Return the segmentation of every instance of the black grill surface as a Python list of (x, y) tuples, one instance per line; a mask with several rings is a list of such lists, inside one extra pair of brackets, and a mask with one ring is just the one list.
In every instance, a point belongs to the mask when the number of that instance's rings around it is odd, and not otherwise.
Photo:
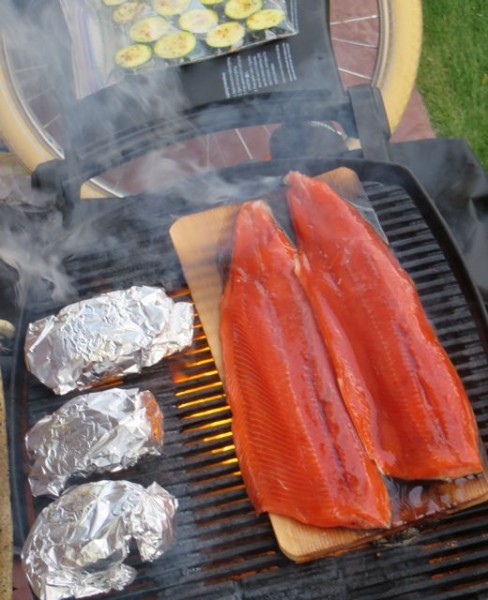
[[(354, 552), (295, 566), (279, 552), (267, 516), (255, 516), (238, 471), (231, 435), (230, 412), (201, 326), (198, 322), (192, 349), (125, 381), (123, 385), (149, 388), (154, 392), (166, 416), (165, 456), (144, 460), (136, 467), (116, 476), (146, 485), (155, 480), (180, 498), (176, 543), (164, 557), (152, 564), (141, 563), (134, 553), (129, 562), (138, 568), (138, 577), (130, 587), (107, 597), (121, 599), (231, 600), (420, 599), (475, 599), (488, 598), (488, 506), (482, 505), (434, 522), (426, 522)], [(488, 359), (468, 302), (441, 247), (413, 198), (399, 187), (372, 182), (364, 185), (396, 255), (414, 280), (425, 307), (445, 347), (461, 375), (475, 411), (484, 444), (488, 442)], [(136, 284), (168, 284), (167, 264), (160, 258), (161, 249), (167, 247), (166, 232), (156, 226), (139, 231), (134, 224), (133, 235), (125, 241), (127, 249), (124, 260), (114, 264), (109, 255), (87, 255), (69, 260), (68, 268), (81, 298)], [(59, 399), (26, 373), (19, 348), (9, 378), (9, 421), (13, 461), (14, 519), (17, 551), (34, 517), (48, 501), (32, 499), (26, 481), (27, 464), (23, 449), (23, 435), (40, 417), (58, 407), (67, 398)], [(60, 309), (55, 302), (38, 300), (31, 302), (24, 317), (25, 323)], [(180, 273), (172, 267), (169, 285), (182, 300), (189, 296)], [(142, 240), (145, 248), (143, 261), (140, 252)]]

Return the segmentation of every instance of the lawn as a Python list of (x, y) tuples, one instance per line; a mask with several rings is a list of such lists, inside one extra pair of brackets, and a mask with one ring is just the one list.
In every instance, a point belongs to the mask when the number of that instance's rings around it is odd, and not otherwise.
[(417, 83), (426, 103), (434, 129), (439, 136), (465, 138), (486, 168), (488, 168), (488, 0), (423, 0), (424, 29), (423, 50)]

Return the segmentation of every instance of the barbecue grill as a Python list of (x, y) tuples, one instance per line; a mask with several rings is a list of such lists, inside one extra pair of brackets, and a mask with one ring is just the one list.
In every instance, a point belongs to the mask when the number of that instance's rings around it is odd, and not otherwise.
[[(485, 571), (488, 518), (486, 506), (479, 506), (435, 522), (426, 522), (361, 550), (300, 566), (290, 563), (279, 551), (266, 516), (256, 516), (247, 498), (232, 445), (229, 409), (203, 332), (199, 326), (192, 349), (121, 383), (148, 387), (154, 392), (166, 415), (166, 448), (163, 459), (148, 460), (118, 476), (147, 485), (155, 479), (180, 498), (177, 543), (165, 558), (152, 565), (130, 563), (139, 568), (139, 576), (129, 589), (110, 595), (115, 598), (385, 598), (482, 598), (488, 584)], [(313, 175), (340, 166), (353, 168), (362, 181), (396, 255), (412, 277), (441, 340), (462, 377), (474, 408), (484, 442), (488, 434), (487, 325), (480, 300), (453, 242), (435, 208), (408, 172), (397, 166), (380, 169), (377, 163), (350, 159), (313, 160), (296, 159), (245, 165), (217, 173), (240, 194), (250, 192), (237, 184), (253, 181), (256, 196), (273, 191), (278, 177), (295, 168)], [(102, 227), (118, 236), (126, 251), (122, 262), (117, 248), (112, 253), (89, 251), (68, 261), (67, 269), (81, 298), (88, 298), (100, 292), (136, 284), (164, 284), (177, 297), (186, 297), (185, 281), (168, 243), (167, 228), (174, 218), (168, 219), (165, 206), (174, 205), (182, 191), (175, 188), (164, 193), (127, 198), (113, 226), (113, 213), (100, 201), (90, 208), (99, 210)], [(23, 434), (41, 417), (63, 402), (25, 372), (22, 351), (25, 324), (61, 308), (48, 296), (28, 299), (19, 325), (17, 342), (5, 383), (10, 428), (15, 536), (17, 549), (21, 545), (35, 514), (45, 505), (46, 499), (32, 500), (26, 479)], [(210, 194), (215, 173), (187, 184)], [(128, 226), (134, 234), (130, 239), (125, 238)], [(137, 251), (143, 244), (145, 249), (142, 259)], [(238, 194), (231, 201), (246, 199)]]
[[(181, 123), (168, 129), (164, 119), (151, 119), (141, 112), (128, 127), (126, 122), (109, 141), (87, 122), (71, 131), (72, 142), (65, 160), (43, 164), (33, 175), (34, 186), (53, 192), (69, 228), (89, 218), (100, 235), (100, 246), (87, 247), (67, 259), (64, 265), (79, 299), (132, 285), (163, 285), (174, 297), (192, 299), (167, 231), (179, 216), (224, 203), (274, 194), (290, 169), (314, 175), (342, 166), (352, 169), (360, 179), (396, 256), (415, 282), (422, 301), (440, 339), (461, 376), (474, 408), (483, 443), (488, 442), (488, 322), (481, 298), (468, 273), (457, 246), (442, 217), (410, 171), (389, 161), (388, 128), (379, 95), (369, 87), (360, 87), (346, 94), (332, 83), (332, 92), (323, 89), (295, 90), (217, 103), (190, 111)], [(230, 411), (203, 329), (197, 319), (194, 343), (189, 350), (116, 384), (152, 389), (167, 419), (164, 457), (147, 460), (114, 476), (147, 485), (155, 480), (178, 497), (177, 540), (170, 552), (154, 564), (141, 563), (134, 553), (129, 562), (139, 570), (135, 582), (124, 591), (111, 593), (108, 598), (174, 599), (318, 600), (402, 598), (480, 600), (488, 591), (488, 508), (483, 504), (437, 520), (427, 520), (356, 550), (298, 566), (281, 554), (266, 515), (255, 515), (240, 476), (231, 436)], [(215, 128), (216, 120), (223, 129), (245, 124), (278, 123), (270, 161), (248, 163), (181, 178), (161, 188), (119, 199), (80, 201), (80, 189), (86, 179), (196, 133), (203, 134)], [(60, 309), (67, 301), (53, 300), (49, 289), (35, 288), (27, 297), (16, 317), (17, 334), (11, 355), (2, 361), (8, 421), (15, 548), (17, 556), (36, 514), (49, 502), (44, 498), (33, 499), (26, 478), (27, 465), (23, 437), (30, 426), (64, 402), (27, 373), (22, 355), (26, 324)], [(334, 123), (339, 122), (347, 137), (362, 142), (362, 158), (347, 150)], [(105, 93), (89, 102), (100, 108), (108, 97)], [(117, 91), (124, 97), (124, 85)]]

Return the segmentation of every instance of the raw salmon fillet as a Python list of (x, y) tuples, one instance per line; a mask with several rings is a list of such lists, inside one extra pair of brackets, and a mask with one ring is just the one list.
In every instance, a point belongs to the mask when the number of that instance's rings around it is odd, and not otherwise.
[(288, 201), (299, 249), (298, 276), (310, 300), (332, 360), (341, 392), (355, 426), (369, 454), (383, 474), (403, 479), (451, 479), (483, 471), (478, 446), (478, 432), (470, 404), (457, 372), (440, 343), (424, 311), (413, 282), (376, 232), (351, 205), (344, 201), (325, 183), (294, 172), (288, 176)]
[(307, 299), (294, 271), (296, 252), (264, 202), (258, 201), (244, 204), (237, 215), (230, 267), (221, 302), (220, 332), (226, 393), (232, 412), (232, 430), (240, 467), (251, 502), (257, 511), (283, 515), (306, 524), (323, 527), (375, 528), (389, 526), (391, 517), (388, 493), (379, 471), (366, 454), (341, 397), (330, 361)]

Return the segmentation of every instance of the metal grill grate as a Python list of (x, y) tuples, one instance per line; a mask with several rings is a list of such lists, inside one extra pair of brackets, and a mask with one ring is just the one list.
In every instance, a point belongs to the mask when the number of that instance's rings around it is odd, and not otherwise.
[[(266, 516), (255, 516), (241, 480), (231, 438), (230, 413), (204, 334), (198, 322), (192, 349), (123, 382), (125, 386), (139, 385), (153, 390), (166, 416), (166, 439), (164, 457), (148, 459), (118, 475), (146, 485), (155, 480), (180, 498), (177, 542), (168, 554), (154, 564), (140, 564), (135, 555), (130, 560), (140, 573), (129, 589), (108, 596), (112, 598), (185, 600), (189, 599), (304, 600), (388, 598), (482, 599), (488, 595), (488, 506), (469, 509), (435, 524), (427, 523), (355, 552), (298, 566), (291, 563), (280, 554)], [(484, 442), (488, 442), (488, 361), (467, 302), (443, 252), (413, 200), (400, 188), (367, 182), (366, 189), (395, 253), (412, 277), (442, 341), (460, 373), (472, 401)], [(135, 284), (158, 284), (165, 279), (165, 271), (158, 254), (165, 232), (144, 230), (128, 241), (125, 263), (114, 266), (110, 256), (84, 256), (69, 261), (70, 272), (81, 297)], [(17, 391), (22, 400), (24, 423), (17, 432), (18, 444), (26, 429), (47, 412), (54, 410), (62, 402), (19, 368)], [(26, 505), (26, 516), (38, 512), (46, 501), (32, 500), (23, 478), (19, 493)], [(35, 303), (26, 317), (29, 321), (60, 308), (52, 303)], [(141, 239), (150, 240), (154, 251), (152, 260), (140, 261), (137, 252)]]

